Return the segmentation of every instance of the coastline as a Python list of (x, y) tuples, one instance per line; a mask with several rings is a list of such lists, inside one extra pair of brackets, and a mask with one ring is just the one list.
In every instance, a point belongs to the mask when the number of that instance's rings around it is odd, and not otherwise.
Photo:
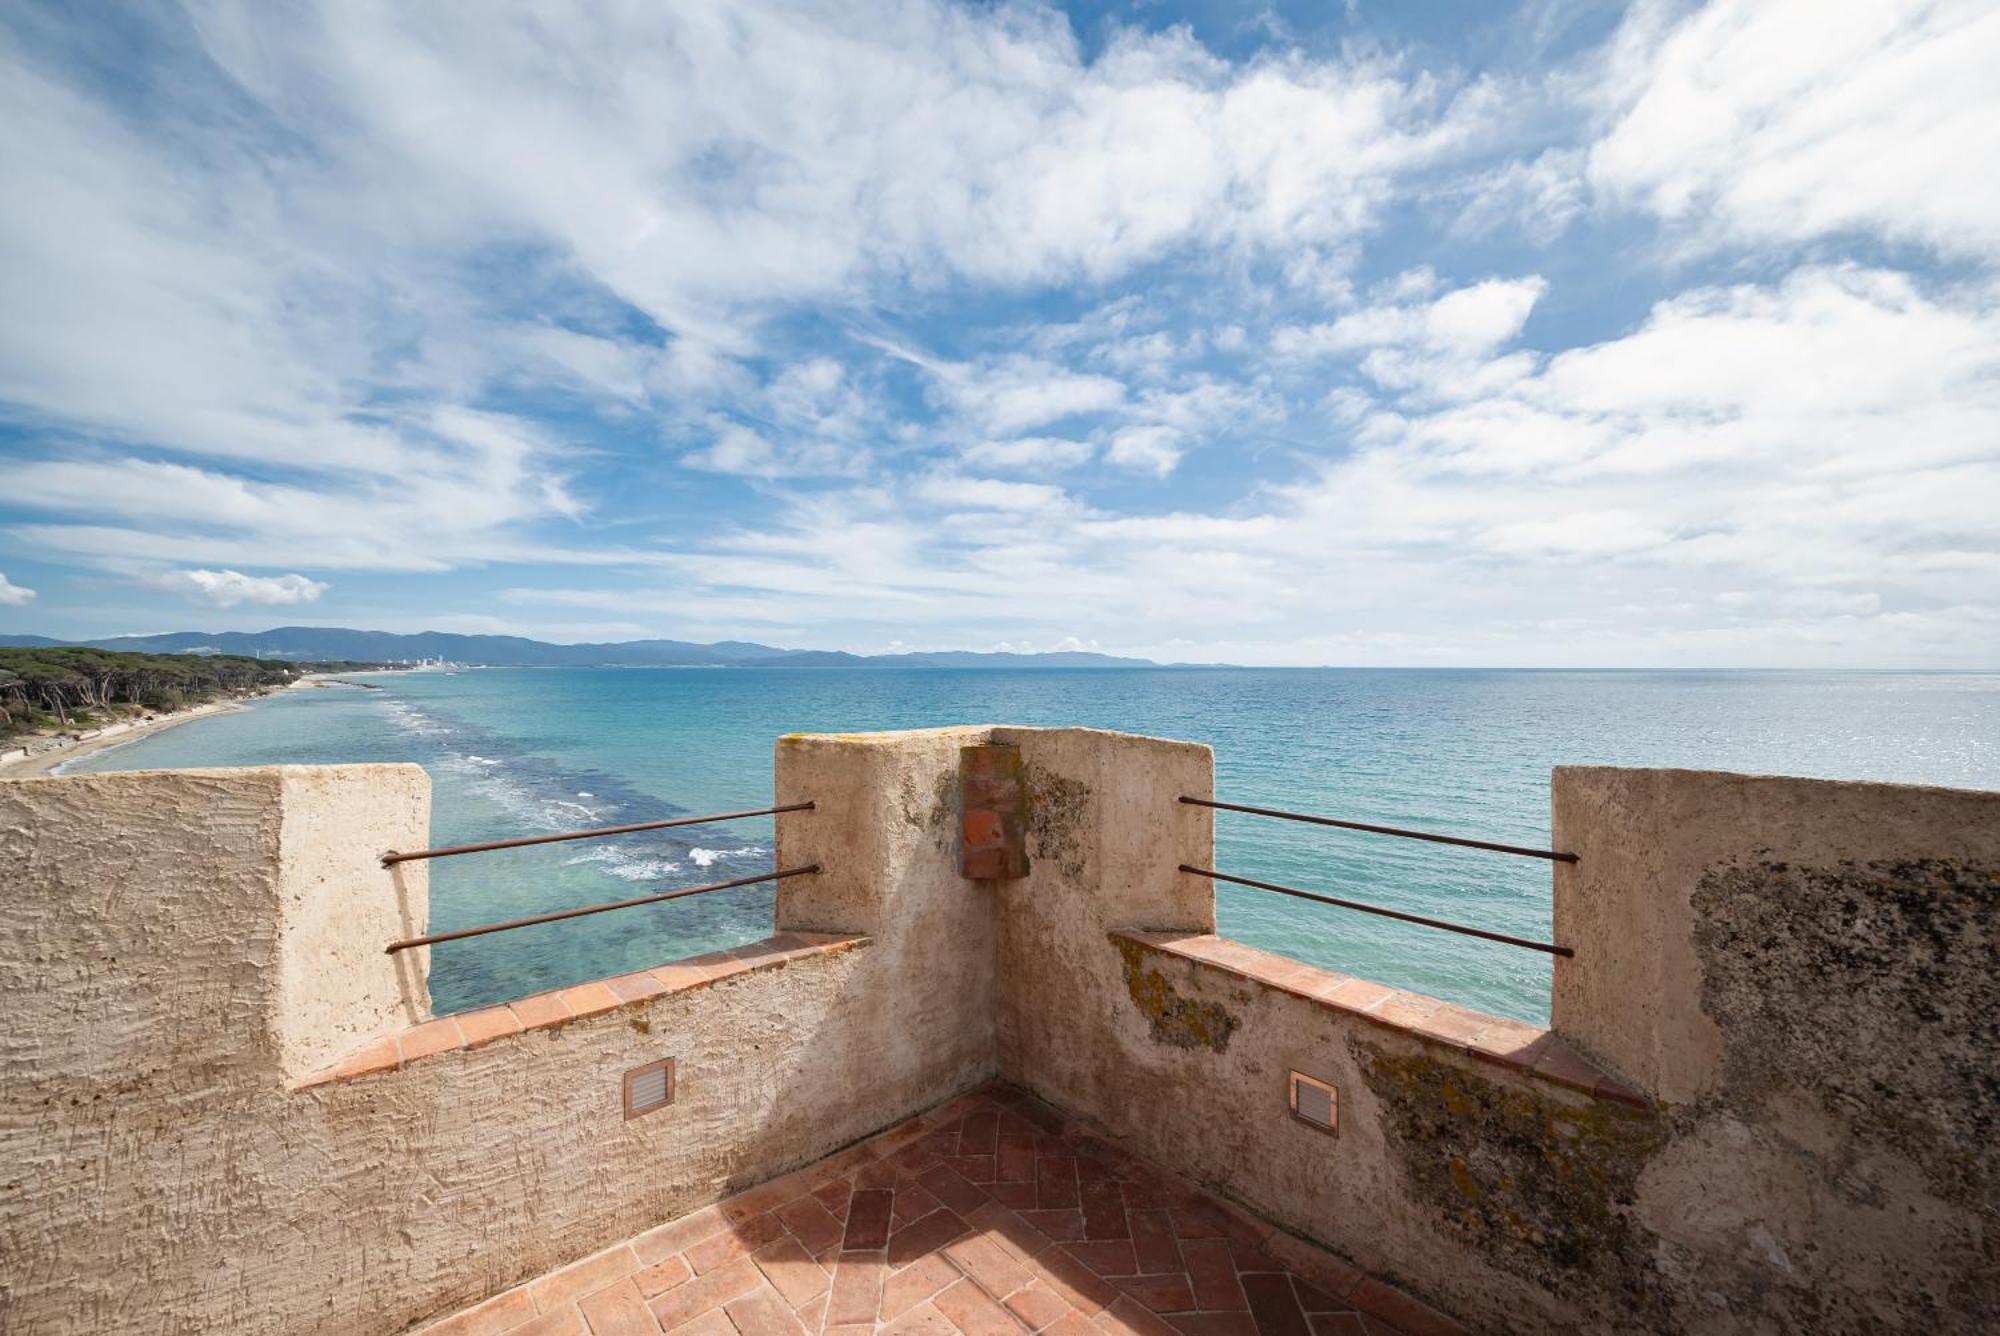
[[(34, 752), (24, 757), (0, 762), (0, 778), (26, 778), (58, 774), (67, 763), (98, 752), (112, 749), (173, 727), (220, 714), (241, 712), (250, 708), (248, 703), (277, 693), (268, 690), (251, 697), (212, 702), (138, 720), (111, 724), (68, 742)], [(343, 685), (324, 673), (303, 676), (277, 690)]]
[(58, 775), (68, 763), (92, 754), (112, 749), (179, 725), (221, 714), (247, 711), (251, 702), (286, 691), (315, 688), (362, 688), (365, 684), (342, 682), (341, 677), (365, 675), (354, 673), (328, 674), (306, 674), (287, 684), (243, 698), (209, 702), (182, 710), (131, 721), (116, 723), (86, 733), (77, 739), (39, 750), (24, 757), (0, 761), (0, 778), (26, 778)]
[(222, 713), (239, 712), (249, 707), (236, 701), (214, 702), (130, 723), (110, 725), (66, 744), (48, 748), (18, 759), (0, 763), (0, 778), (24, 778), (51, 775), (72, 760), (116, 747), (188, 722)]

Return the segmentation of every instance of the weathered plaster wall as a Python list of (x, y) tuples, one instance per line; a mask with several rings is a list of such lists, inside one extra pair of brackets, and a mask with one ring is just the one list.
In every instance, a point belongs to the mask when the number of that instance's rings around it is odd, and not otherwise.
[(901, 1071), (938, 1063), (963, 1084), (992, 1075), (995, 972), (993, 887), (964, 880), (959, 874), (957, 785), (960, 747), (986, 742), (992, 730), (980, 726), (858, 735), (786, 735), (775, 746), (776, 803), (815, 801), (815, 811), (780, 816), (777, 828), (777, 866), (823, 865), (823, 874), (780, 882), (775, 911), (777, 929), (867, 933), (878, 943), (880, 993), (852, 1000), (873, 1022), (873, 1042)]
[[(832, 1150), (991, 1075), (990, 1013), (975, 989), (991, 972), (991, 931), (962, 909), (966, 886), (909, 875), (872, 883), (856, 869), (787, 897), (787, 914), (838, 929), (872, 920), (884, 934), (872, 944), (422, 1059), (392, 1072), (294, 1090), (295, 1069), (331, 1049), (403, 1025), (416, 998), (380, 951), (387, 939), (424, 928), (421, 883), (378, 866), (384, 848), (422, 846), (425, 784), (413, 766), (142, 773), (0, 782), (0, 867), (7, 868), (8, 914), (0, 919), (0, 984), (10, 1005), (0, 1047), (0, 1321), (6, 1331), (387, 1332), (453, 1309)], [(627, 1123), (619, 1083), (624, 1070), (668, 1055), (678, 1059), (676, 1106)], [(883, 846), (829, 839), (806, 814), (786, 821), (786, 847), (812, 843), (829, 860)], [(808, 778), (827, 785), (837, 819), (872, 810), (866, 793), (844, 814), (837, 794), (867, 783), (824, 755)], [(975, 991), (956, 1009), (943, 998), (970, 981)], [(783, 784), (802, 774), (781, 756)]]
[(1651, 1241), (1655, 1279), (1671, 1298), (1675, 1323), (1716, 1330), (1980, 1331), (2000, 1320), (2000, 1211), (1994, 1144), (2000, 1110), (2000, 793), (1680, 771), (1559, 768), (1555, 778), (1556, 841), (1583, 856), (1557, 879), (1557, 935), (1579, 949), (1556, 969), (1555, 1025), (1670, 1102), (1674, 1136), (1645, 1166), (1631, 1220)]
[[(1106, 940), (1110, 927), (1204, 927), (1207, 888), (1172, 865), (1205, 864), (1207, 827), (1174, 823), (1173, 795), (1206, 792), (1201, 759), (1101, 735), (1020, 733), (1025, 757), (1066, 801), (1041, 836), (1054, 857), (1002, 892), (1000, 1064), (1008, 1076), (1130, 1138), (1139, 1147), (1476, 1323), (1496, 1330), (1977, 1331), (2000, 1309), (1995, 1263), (1996, 986), (2000, 794), (1649, 771), (1558, 771), (1557, 843), (1583, 855), (1558, 884), (1557, 938), (1578, 950), (1559, 970), (1555, 1035), (1575, 1040), (1662, 1102), (1640, 1111), (1471, 1058), (1461, 1046), (1319, 1004), (1309, 976), (1282, 990), (1231, 971)], [(1335, 1140), (1289, 1117), (1284, 1082), (1293, 1068), (1336, 1085), (1343, 1106)], [(1105, 800), (1106, 777), (1128, 766), (1152, 776)]]
[(1213, 796), (1213, 756), (1206, 746), (1095, 730), (998, 728), (993, 740), (1020, 746), (1028, 792), (1029, 876), (998, 886), (998, 939), (1001, 986), (997, 999), (999, 1065), (1002, 1073), (1064, 1107), (1097, 1117), (1138, 1093), (1119, 1053), (1096, 1047), (1129, 1008), (1119, 987), (1122, 968), (1105, 935), (1114, 926), (1213, 932), (1213, 896), (1206, 884), (1174, 871), (1182, 860), (1210, 866), (1213, 827), (1208, 810), (1177, 803), (1178, 796)]
[[(1556, 776), (1557, 841), (1583, 856), (1557, 879), (1557, 937), (1578, 950), (1559, 970), (1555, 1030), (1660, 1100), (1636, 1109), (1471, 1054), (1407, 995), (1363, 1017), (1371, 985), (1297, 967), (1262, 976), (1112, 935), (1122, 929), (1213, 932), (1213, 892), (1176, 865), (1211, 860), (1210, 813), (1174, 801), (1212, 793), (1207, 748), (1087, 730), (968, 728), (779, 741), (777, 797), (819, 805), (779, 820), (779, 861), (827, 868), (780, 886), (778, 927), (871, 935), (870, 945), (430, 1057), (381, 1075), (291, 1090), (298, 1069), (420, 1013), (422, 982), (376, 958), (383, 940), (423, 928), (423, 883), (382, 871), (376, 853), (422, 841), (422, 776), (394, 767), (179, 773), (0, 782), (0, 860), (11, 890), (0, 955), (11, 1023), (0, 1040), (0, 1325), (10, 1330), (385, 1331), (468, 1302), (834, 1148), (998, 1071), (1305, 1235), (1493, 1331), (1979, 1331), (1999, 1307), (1993, 1138), (2000, 795), (1652, 771), (1562, 770)], [(1028, 878), (976, 884), (957, 875), (957, 748), (990, 740), (1020, 746), (1028, 791)], [(680, 1100), (671, 1112), (623, 1122), (617, 1078), (628, 1066), (677, 1056)], [(1285, 1074), (1294, 1068), (1338, 1087), (1341, 1131), (1331, 1139), (1285, 1112)]]
[[(1435, 1302), (1481, 1329), (1532, 1331), (1598, 1326), (1579, 1322), (1578, 1281), (1625, 1290), (1620, 1264), (1636, 1245), (1619, 1223), (1647, 1154), (1664, 1140), (1663, 1118), (1471, 1058), (1461, 1049), (1329, 1005), (1311, 995), (1319, 972), (1297, 966), (1284, 989), (1244, 973), (1115, 943), (1126, 978), (1112, 1028), (1094, 1038), (1103, 1069), (1122, 1073), (1126, 1085), (1094, 1114), (1163, 1160), (1180, 1166), (1266, 1216)], [(1333, 1137), (1289, 1115), (1287, 1075), (1295, 1070), (1334, 1086), (1339, 1094), (1339, 1132)], [(1175, 1036), (1172, 1016), (1201, 1016), (1193, 1035)]]
[(429, 828), (429, 779), (419, 766), (293, 767), (276, 769), (280, 806), (276, 978), (278, 993), (270, 1014), (284, 1072), (295, 1081), (372, 1038), (419, 1023), (430, 1015), (427, 947), (387, 956), (383, 943), (422, 933), (428, 921), (428, 862), (400, 863), (386, 874), (390, 894), (378, 893), (385, 876), (378, 857), (392, 848), (423, 848)]

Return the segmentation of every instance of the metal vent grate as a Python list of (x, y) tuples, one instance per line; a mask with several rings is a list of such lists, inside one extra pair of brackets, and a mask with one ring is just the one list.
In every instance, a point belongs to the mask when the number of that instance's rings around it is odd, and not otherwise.
[(623, 1079), (624, 1116), (628, 1120), (670, 1105), (673, 1101), (675, 1088), (674, 1059), (667, 1058), (627, 1071)]
[(1289, 1107), (1293, 1116), (1328, 1134), (1337, 1133), (1338, 1115), (1338, 1096), (1335, 1087), (1293, 1070), (1290, 1075)]

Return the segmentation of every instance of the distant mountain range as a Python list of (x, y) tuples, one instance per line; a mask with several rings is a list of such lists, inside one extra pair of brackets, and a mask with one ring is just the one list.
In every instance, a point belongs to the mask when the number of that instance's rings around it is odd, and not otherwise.
[(1025, 654), (954, 651), (859, 656), (841, 651), (791, 650), (749, 642), (726, 641), (709, 644), (664, 640), (564, 645), (511, 636), (482, 636), (435, 632), (404, 634), (322, 627), (281, 627), (261, 632), (182, 632), (73, 642), (28, 635), (0, 635), (0, 647), (47, 647), (74, 644), (103, 649), (153, 653), (223, 653), (296, 660), (351, 660), (389, 662), (439, 659), (462, 664), (529, 667), (674, 666), (1019, 668), (1046, 667), (1120, 668), (1161, 666), (1150, 660), (1083, 652)]

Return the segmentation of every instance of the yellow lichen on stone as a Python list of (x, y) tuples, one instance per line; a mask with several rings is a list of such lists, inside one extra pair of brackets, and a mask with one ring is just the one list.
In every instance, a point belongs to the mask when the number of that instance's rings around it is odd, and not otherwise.
[(1219, 1053), (1225, 1051), (1238, 1023), (1234, 1015), (1217, 1003), (1196, 1001), (1181, 996), (1159, 969), (1147, 967), (1148, 950), (1141, 944), (1112, 935), (1111, 939), (1121, 954), (1128, 992), (1137, 1010), (1148, 1020), (1153, 1039), (1177, 1048), (1206, 1048)]

